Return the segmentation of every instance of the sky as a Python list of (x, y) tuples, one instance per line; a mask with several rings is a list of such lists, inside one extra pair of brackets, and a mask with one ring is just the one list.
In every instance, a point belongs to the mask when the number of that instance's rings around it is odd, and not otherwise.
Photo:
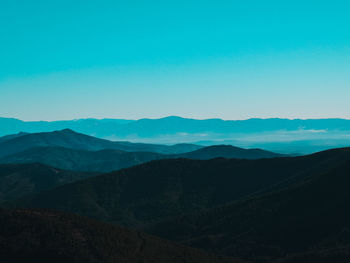
[(171, 0), (166, 1), (106, 0), (92, 1), (54, 0), (50, 1), (2, 0), (0, 4), (0, 116), (18, 118), (24, 120), (55, 120), (85, 118), (123, 118), (127, 119), (156, 118), (172, 115), (201, 119), (208, 118), (238, 119), (279, 117), (284, 118), (350, 118), (350, 1), (320, 1), (220, 0), (211, 1)]

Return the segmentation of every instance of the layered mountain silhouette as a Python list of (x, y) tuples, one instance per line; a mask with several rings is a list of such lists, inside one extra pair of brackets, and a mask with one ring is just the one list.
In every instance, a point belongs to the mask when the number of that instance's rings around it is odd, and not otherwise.
[(39, 263), (43, 262), (62, 263), (76, 263), (80, 262), (93, 263), (99, 262), (110, 263), (122, 262), (127, 263), (165, 263), (185, 262), (202, 263), (243, 263), (242, 261), (211, 255), (199, 250), (186, 247), (139, 232), (105, 224), (89, 219), (59, 212), (40, 210), (18, 210), (12, 211), (0, 210), (0, 224), (7, 227), (0, 227), (0, 247), (1, 263), (20, 262)]
[[(341, 148), (299, 157), (268, 158), (255, 160), (221, 158), (206, 160), (176, 159), (157, 160), (111, 173), (99, 175), (54, 187), (19, 198), (9, 198), (1, 205), (8, 208), (53, 209), (75, 213), (108, 222), (136, 228), (165, 239), (220, 255), (241, 259), (255, 263), (295, 263), (299, 262), (316, 263), (341, 263), (348, 262), (350, 258), (350, 213), (348, 207), (350, 199), (350, 148)], [(109, 227), (102, 232), (78, 232), (71, 226), (91, 220), (76, 217), (77, 221), (71, 217), (67, 220), (65, 214), (40, 210), (2, 211), (0, 217), (12, 222), (9, 229), (19, 229), (17, 234), (3, 232), (6, 251), (14, 251), (15, 244), (29, 244), (33, 251), (37, 251), (41, 240), (52, 240), (51, 233), (47, 228), (53, 229), (59, 238), (53, 242), (53, 247), (65, 248), (67, 242), (74, 245), (66, 250), (70, 258), (74, 254), (94, 258), (89, 248), (83, 247), (74, 238), (86, 237), (83, 233), (92, 233), (92, 240), (97, 236), (102, 252), (120, 259), (124, 256), (107, 251), (117, 250), (103, 240), (112, 240), (113, 245), (119, 242), (109, 235), (114, 232)], [(196, 262), (190, 255), (183, 258), (173, 258), (174, 262), (188, 259), (188, 262)], [(30, 215), (29, 223), (22, 223), (22, 211)], [(133, 249), (122, 248), (134, 252), (134, 245), (138, 240), (134, 240), (128, 243)], [(99, 231), (99, 223), (95, 223), (91, 231)], [(152, 248), (162, 251), (163, 247), (156, 244)], [(90, 236), (82, 243), (90, 244)], [(174, 250), (165, 249), (164, 256)], [(49, 251), (50, 242), (42, 251)], [(148, 253), (139, 255), (148, 260)], [(136, 234), (147, 239), (147, 234)], [(40, 226), (36, 226), (36, 220), (40, 221)], [(115, 236), (124, 236), (121, 232)], [(47, 176), (43, 173), (37, 177)], [(167, 262), (167, 258), (160, 258)]]
[[(21, 132), (35, 133), (40, 132), (51, 132), (56, 130), (69, 129), (82, 133), (101, 138), (117, 140), (125, 140), (137, 142), (170, 143), (189, 142), (206, 146), (216, 144), (229, 144), (245, 148), (261, 148), (275, 152), (290, 154), (305, 154), (332, 148), (349, 146), (350, 142), (348, 135), (350, 128), (350, 120), (342, 119), (281, 119), (277, 118), (269, 119), (254, 119), (230, 121), (215, 119), (199, 120), (172, 116), (159, 119), (124, 120), (118, 119), (84, 119), (68, 121), (41, 122), (26, 122), (15, 119), (5, 118), (0, 118), (0, 136)], [(150, 151), (150, 149), (138, 149), (133, 151)], [(161, 153), (175, 153), (166, 151)]]
[[(108, 148), (101, 150), (94, 150), (102, 147), (126, 148), (139, 147), (130, 143), (126, 145), (96, 138), (73, 132), (69, 130), (62, 131), (48, 133), (26, 134), (9, 138), (0, 144), (2, 154), (7, 156), (0, 158), (0, 163), (41, 163), (55, 167), (68, 170), (89, 171), (108, 172), (125, 168), (153, 160), (164, 159), (184, 158), (197, 159), (211, 159), (220, 157), (227, 158), (254, 159), (280, 157), (283, 155), (257, 149), (244, 149), (227, 145), (204, 147), (200, 149), (186, 153), (180, 154), (164, 154), (153, 152), (128, 151)], [(178, 152), (191, 150), (201, 147), (195, 145), (181, 144), (170, 146), (140, 144), (140, 148), (149, 148), (152, 150), (157, 150)], [(36, 146), (38, 145), (51, 145), (49, 146)], [(59, 146), (50, 146), (52, 145), (61, 145)], [(13, 153), (8, 156), (7, 153)], [(24, 151), (16, 152), (20, 150)]]
[(107, 137), (111, 135), (111, 131), (116, 132), (117, 126), (126, 124), (129, 122), (133, 122), (133, 120), (115, 119), (83, 119), (63, 121), (54, 121), (50, 122), (46, 121), (23, 121), (13, 118), (0, 118), (0, 128), (1, 126), (0, 136), (18, 133), (22, 131), (30, 133), (46, 132), (50, 132), (58, 130), (71, 129), (76, 131), (94, 136), (103, 137)]
[(110, 222), (116, 222), (123, 225), (141, 227), (148, 224), (181, 214), (209, 209), (276, 189), (281, 189), (306, 178), (336, 167), (341, 162), (350, 161), (349, 150), (339, 149), (301, 157), (278, 158), (254, 160), (223, 159), (201, 160), (176, 159), (155, 161), (119, 171), (86, 179), (18, 200), (10, 205), (22, 207), (50, 208), (68, 211)]
[[(0, 224), (7, 228), (0, 228), (0, 252), (4, 262), (22, 261), (33, 262), (39, 257), (42, 262), (52, 259), (57, 261), (78, 262), (82, 259), (87, 262), (218, 262), (238, 262), (235, 257), (254, 263), (344, 263), (350, 260), (350, 211), (347, 207), (350, 200), (350, 148), (340, 148), (304, 156), (290, 157), (258, 149), (244, 149), (227, 145), (204, 147), (190, 144), (164, 145), (108, 141), (65, 129), (60, 131), (28, 134), (22, 133), (0, 137), (0, 162), (7, 164), (0, 164), (0, 205), (15, 210), (0, 210)], [(124, 229), (115, 225), (131, 227), (148, 233)], [(66, 212), (72, 212), (80, 215), (70, 215)], [(60, 210), (64, 212), (51, 211), (45, 209)], [(213, 256), (202, 251), (222, 256)], [(104, 223), (95, 222), (96, 218)], [(105, 223), (113, 223), (114, 227)]]
[(90, 173), (67, 171), (40, 164), (0, 164), (0, 201), (18, 198), (27, 194), (36, 193), (53, 188), (60, 185), (73, 182), (80, 179), (86, 178), (90, 176), (96, 175), (96, 173)]
[(76, 132), (68, 129), (58, 131), (27, 134), (23, 133), (0, 140), (0, 157), (2, 157), (24, 151), (36, 147), (61, 147), (74, 149), (94, 151), (107, 149), (111, 149), (127, 151), (139, 151), (176, 154), (191, 151), (201, 148), (201, 146), (186, 144), (182, 144), (170, 146), (164, 145), (150, 144), (123, 142), (118, 142), (101, 139)]
[(47, 132), (64, 129), (72, 129), (79, 132), (100, 137), (106, 137), (115, 135), (118, 137), (126, 137), (130, 135), (136, 135), (139, 137), (152, 137), (167, 134), (189, 133), (190, 134), (216, 133), (220, 134), (231, 133), (251, 133), (284, 130), (294, 131), (302, 129), (311, 130), (337, 130), (350, 131), (350, 120), (342, 119), (282, 119), (278, 118), (262, 119), (256, 118), (245, 120), (233, 120), (211, 119), (202, 120), (185, 118), (173, 116), (157, 119), (142, 119), (136, 120), (114, 119), (83, 119), (67, 121), (57, 121), (49, 122), (41, 121), (27, 122), (11, 118), (0, 118), (0, 126), (2, 131), (2, 135), (17, 133), (21, 131), (28, 132)]

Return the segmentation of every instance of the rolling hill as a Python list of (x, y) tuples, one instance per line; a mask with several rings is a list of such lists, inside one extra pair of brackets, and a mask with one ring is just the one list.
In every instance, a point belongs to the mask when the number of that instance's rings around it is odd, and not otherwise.
[(181, 214), (197, 212), (223, 205), (240, 199), (289, 186), (306, 178), (329, 170), (344, 162), (350, 162), (350, 148), (323, 152), (309, 156), (252, 160), (224, 159), (200, 160), (177, 159), (159, 160), (114, 172), (90, 178), (55, 188), (55, 189), (26, 197), (8, 205), (22, 207), (49, 208), (68, 211), (110, 222), (139, 227)]
[(93, 263), (158, 263), (173, 263), (177, 262), (206, 263), (243, 263), (242, 261), (211, 255), (199, 250), (182, 246), (139, 232), (129, 230), (119, 227), (109, 225), (85, 218), (60, 212), (40, 210), (18, 210), (12, 211), (0, 210), (0, 224), (7, 227), (0, 227), (0, 248), (1, 262), (6, 263), (18, 262), (41, 263), (51, 262), (56, 263), (76, 263), (80, 262)]
[(0, 158), (0, 163), (41, 163), (66, 170), (89, 171), (108, 172), (129, 167), (154, 160), (165, 159), (185, 158), (194, 159), (211, 159), (220, 157), (229, 158), (254, 159), (280, 157), (281, 155), (257, 149), (248, 150), (236, 147), (235, 146), (218, 146), (206, 147), (189, 153), (174, 155), (167, 155), (149, 152), (129, 152), (118, 150), (110, 150), (110, 149), (95, 151), (78, 150), (74, 149), (59, 147), (38, 147), (29, 149), (22, 152)]
[(118, 142), (101, 139), (75, 132), (68, 129), (58, 131), (27, 134), (21, 134), (21, 136), (13, 136), (10, 138), (0, 140), (0, 157), (6, 156), (21, 152), (36, 147), (61, 147), (82, 150), (95, 151), (109, 149), (128, 151), (136, 151), (151, 152), (173, 154), (179, 154), (188, 151), (192, 151), (201, 148), (201, 146), (188, 144), (184, 144), (169, 146), (165, 145), (149, 144), (122, 142)]
[(79, 150), (60, 147), (35, 147), (19, 153), (1, 158), (0, 163), (41, 163), (66, 170), (85, 171), (108, 172), (132, 166), (154, 160), (165, 158), (165, 155), (148, 152), (129, 152), (118, 150), (113, 150), (109, 149), (96, 151)]
[(53, 188), (60, 185), (73, 182), (77, 180), (98, 174), (96, 173), (90, 173), (67, 171), (54, 168), (40, 164), (0, 164), (0, 201), (19, 198), (20, 197), (27, 194), (36, 193)]

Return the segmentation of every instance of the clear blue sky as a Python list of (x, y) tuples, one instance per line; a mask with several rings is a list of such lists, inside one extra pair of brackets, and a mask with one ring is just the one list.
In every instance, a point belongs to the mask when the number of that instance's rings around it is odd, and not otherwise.
[(350, 118), (350, 4), (348, 0), (317, 1), (221, 0), (210, 1), (172, 0), (162, 1), (105, 0), (93, 1), (54, 0), (50, 1), (0, 0), (0, 116), (32, 120), (49, 120), (93, 117), (124, 118), (160, 117), (170, 115), (198, 118), (243, 119), (253, 117), (320, 118), (333, 117)]

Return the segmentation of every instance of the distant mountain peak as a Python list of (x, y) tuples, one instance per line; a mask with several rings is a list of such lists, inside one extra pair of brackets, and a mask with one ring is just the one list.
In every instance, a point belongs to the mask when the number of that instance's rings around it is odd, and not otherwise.
[(243, 148), (237, 147), (232, 145), (226, 144), (221, 144), (217, 145), (212, 145), (204, 148), (211, 149), (245, 149)]
[(78, 133), (73, 130), (68, 128), (65, 128), (67, 129), (63, 129), (56, 132), (63, 133), (72, 133), (76, 134)]
[(187, 119), (189, 118), (185, 118), (177, 116), (166, 116), (168, 117), (164, 117), (160, 119), (171, 119), (169, 120), (174, 119)]

